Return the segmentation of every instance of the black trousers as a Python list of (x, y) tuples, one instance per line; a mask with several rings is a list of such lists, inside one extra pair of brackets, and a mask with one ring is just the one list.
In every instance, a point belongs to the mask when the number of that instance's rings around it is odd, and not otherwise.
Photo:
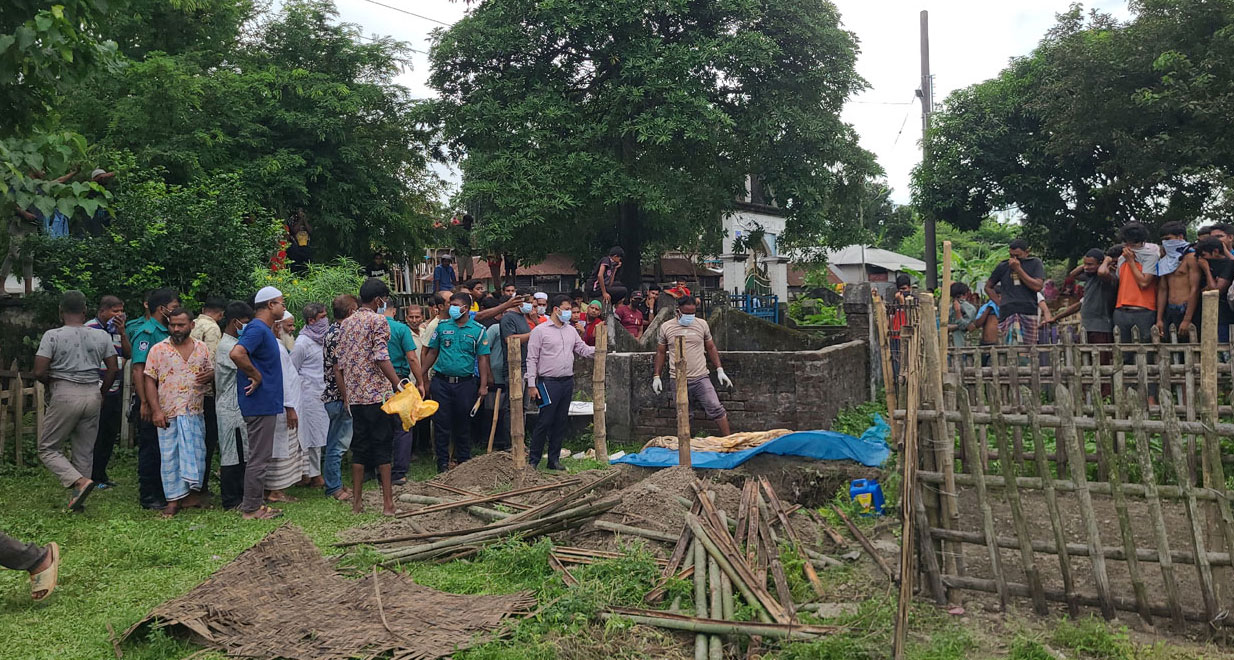
[(479, 381), (475, 378), (455, 383), (449, 383), (446, 377), (438, 376), (431, 381), (431, 398), (439, 403), (438, 412), (433, 416), (434, 442), (437, 469), (440, 473), (447, 469), (450, 459), (451, 442), (453, 444), (454, 460), (460, 463), (469, 460), (471, 454), (470, 411), (478, 397)]
[(219, 483), (222, 507), (229, 510), (239, 507), (243, 500), (244, 494), (244, 486), (245, 464), (239, 429), (233, 431), (236, 435), (235, 440), (239, 457), (239, 464), (231, 466), (221, 466)]
[(138, 446), (138, 459), (139, 503), (146, 508), (165, 508), (166, 502), (161, 476), (161, 454), (156, 427), (151, 423), (140, 419), (140, 404), (135, 398), (130, 420), (135, 424)]
[(94, 449), (94, 455), (91, 479), (97, 483), (106, 483), (111, 481), (107, 474), (107, 468), (120, 434), (123, 411), (122, 395), (118, 392), (104, 396), (100, 412), (100, 419)]
[(204, 400), (205, 442), (206, 449), (201, 491), (209, 493), (209, 483), (211, 476), (213, 459), (218, 452), (218, 427), (214, 396), (206, 396)]
[(533, 433), (528, 461), (533, 466), (538, 465), (547, 441), (548, 449), (548, 466), (553, 467), (558, 465), (565, 432), (567, 428), (570, 404), (573, 394), (574, 382), (572, 377), (561, 380), (540, 379), (548, 394), (551, 403), (539, 409), (539, 417)]

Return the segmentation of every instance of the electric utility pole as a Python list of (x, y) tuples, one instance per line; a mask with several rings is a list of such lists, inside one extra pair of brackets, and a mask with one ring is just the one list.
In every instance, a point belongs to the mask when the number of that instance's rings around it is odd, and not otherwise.
[[(928, 11), (922, 10), (920, 14), (920, 36), (921, 86), (917, 93), (922, 103), (922, 152), (923, 164), (928, 158), (926, 139), (933, 107), (932, 90), (932, 82), (930, 70)], [(926, 273), (926, 287), (932, 290), (937, 289), (938, 281), (936, 223), (932, 214), (926, 213), (925, 218), (924, 234)]]

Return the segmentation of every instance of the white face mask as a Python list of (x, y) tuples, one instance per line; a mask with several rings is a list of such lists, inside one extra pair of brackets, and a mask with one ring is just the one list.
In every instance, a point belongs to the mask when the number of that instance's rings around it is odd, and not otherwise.
[(564, 323), (569, 323), (572, 317), (572, 310), (560, 310), (558, 313), (561, 321)]
[(533, 309), (533, 305), (529, 303), (522, 303), (520, 306), (520, 310), (522, 314), (526, 315), (531, 313)]
[(544, 315), (546, 311), (546, 307), (542, 305), (537, 307), (537, 313), (541, 315)]

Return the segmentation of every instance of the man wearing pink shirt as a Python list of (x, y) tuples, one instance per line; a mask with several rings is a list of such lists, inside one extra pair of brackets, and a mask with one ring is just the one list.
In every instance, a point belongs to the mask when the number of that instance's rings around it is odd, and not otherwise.
[(554, 300), (549, 322), (538, 324), (531, 332), (528, 342), (526, 370), (527, 390), (533, 401), (541, 398), (540, 385), (550, 401), (540, 409), (539, 418), (533, 432), (528, 461), (533, 466), (537, 465), (548, 441), (548, 469), (560, 471), (559, 458), (574, 388), (573, 377), (574, 355), (589, 358), (594, 357), (595, 347), (588, 346), (570, 324), (573, 316), (573, 304), (569, 296), (559, 294)]

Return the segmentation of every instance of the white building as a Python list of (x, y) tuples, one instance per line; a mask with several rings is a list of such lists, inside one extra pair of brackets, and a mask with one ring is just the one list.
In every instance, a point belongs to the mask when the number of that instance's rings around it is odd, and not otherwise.
[[(785, 214), (766, 193), (758, 177), (747, 177), (748, 195), (738, 200), (736, 212), (723, 219), (724, 237), (719, 259), (722, 265), (722, 287), (728, 291), (745, 292), (750, 281), (765, 282), (782, 303), (788, 302), (788, 271), (789, 257), (778, 249), (778, 240), (785, 230)], [(752, 236), (761, 236), (756, 245), (747, 247), (741, 244)]]
[(832, 273), (844, 283), (849, 283), (866, 281), (879, 282), (894, 281), (896, 276), (908, 270), (924, 272), (927, 266), (923, 261), (891, 251), (864, 245), (854, 245), (825, 252), (827, 264)]

